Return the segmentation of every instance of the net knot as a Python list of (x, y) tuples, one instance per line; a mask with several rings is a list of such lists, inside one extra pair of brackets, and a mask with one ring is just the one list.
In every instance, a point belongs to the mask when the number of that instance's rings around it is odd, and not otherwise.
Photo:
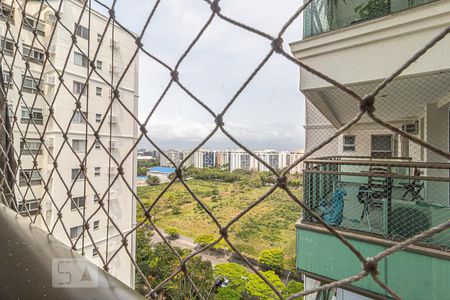
[(135, 40), (136, 45), (140, 48), (144, 47), (143, 46), (142, 39), (141, 37), (137, 37)]
[(364, 270), (365, 271), (370, 274), (374, 275), (378, 275), (379, 273), (378, 269), (378, 265), (376, 261), (372, 258), (368, 258), (366, 262), (363, 266)]
[(58, 168), (58, 164), (57, 161), (54, 161), (53, 164), (54, 168)]
[(120, 175), (124, 175), (124, 171), (123, 166), (122, 168), (121, 166), (117, 168), (119, 176)]
[(81, 109), (81, 103), (78, 99), (75, 103), (77, 109)]
[(89, 64), (92, 69), (95, 70), (96, 68), (95, 62), (92, 60), (92, 62), (91, 60)]
[(181, 179), (182, 179), (183, 175), (182, 169), (181, 168), (177, 168), (175, 172), (176, 172), (176, 176)]
[(217, 126), (224, 126), (223, 116), (222, 114), (218, 114), (215, 119), (215, 122)]
[(170, 74), (173, 81), (177, 82), (179, 79), (179, 74), (177, 70), (173, 70)]
[(72, 197), (72, 193), (69, 191), (68, 190), (67, 195), (68, 197)]
[(73, 43), (76, 44), (77, 44), (77, 38), (75, 34), (74, 33), (71, 37)]
[(114, 98), (119, 99), (120, 95), (120, 93), (118, 89), (114, 89), (113, 93), (114, 97)]
[(226, 227), (222, 227), (219, 232), (220, 232), (221, 236), (224, 238), (228, 238), (228, 232)]
[(109, 271), (109, 267), (106, 265), (104, 265), (103, 268), (107, 273)]
[(369, 113), (373, 113), (375, 110), (374, 104), (375, 102), (375, 98), (373, 95), (369, 94), (369, 95), (364, 96), (361, 102), (359, 107), (361, 112), (365, 113), (365, 112)]
[(57, 213), (58, 218), (62, 219), (60, 218), (62, 218), (62, 213), (60, 212)]
[(210, 7), (211, 9), (215, 14), (219, 14), (221, 10), (220, 6), (219, 5), (219, 1), (221, 0), (215, 0), (211, 3)]
[(283, 39), (281, 37), (277, 37), (279, 38), (274, 39), (271, 43), (272, 48), (274, 52), (279, 53), (281, 53), (283, 50)]
[(115, 19), (115, 11), (112, 7), (108, 12), (111, 19)]
[(98, 203), (102, 208), (104, 206), (104, 202), (101, 198), (99, 201), (98, 199)]
[(55, 17), (57, 21), (60, 21), (61, 18), (60, 13), (61, 12), (55, 12)]
[(144, 134), (146, 134), (148, 132), (147, 129), (143, 123), (141, 126), (140, 124), (140, 131)]
[(122, 239), (122, 243), (126, 248), (128, 246), (128, 242), (126, 238), (124, 238)]
[(149, 211), (146, 210), (144, 214), (147, 219), (150, 220), (151, 220), (152, 217)]
[(84, 227), (86, 230), (89, 230), (90, 226), (88, 222), (85, 222)]
[(280, 188), (285, 189), (287, 185), (287, 177), (285, 176), (281, 176), (277, 178), (277, 184)]

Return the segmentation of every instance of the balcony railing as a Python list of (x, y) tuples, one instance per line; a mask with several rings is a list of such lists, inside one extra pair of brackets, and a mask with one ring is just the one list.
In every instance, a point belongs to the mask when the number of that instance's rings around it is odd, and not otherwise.
[[(325, 222), (342, 230), (354, 231), (359, 233), (373, 235), (396, 241), (407, 239), (449, 219), (450, 219), (450, 207), (449, 203), (450, 183), (449, 175), (450, 163), (413, 162), (408, 158), (395, 158), (387, 160), (372, 159), (361, 157), (327, 157), (305, 161), (304, 167), (304, 200), (307, 205), (323, 218)], [(450, 238), (448, 234), (442, 233), (422, 241), (421, 245), (446, 250), (450, 250)], [(315, 218), (308, 213), (304, 213), (303, 222), (316, 222)]]
[(347, 0), (314, 0), (305, 10), (303, 21), (304, 23), (304, 37), (310, 37), (325, 32), (331, 31), (348, 26), (373, 19), (381, 17), (400, 11), (428, 3), (437, 1), (435, 0)]

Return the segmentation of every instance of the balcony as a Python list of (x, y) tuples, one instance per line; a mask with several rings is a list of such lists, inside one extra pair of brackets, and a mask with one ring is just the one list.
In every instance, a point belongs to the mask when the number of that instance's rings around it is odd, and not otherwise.
[[(413, 162), (408, 158), (397, 158), (385, 160), (360, 157), (344, 157), (340, 156), (308, 160), (304, 165), (304, 179), (305, 195), (304, 200), (311, 209), (323, 216), (325, 221), (341, 230), (348, 231), (394, 241), (404, 240), (450, 219), (449, 190), (450, 180), (448, 176), (450, 168), (450, 163), (437, 163)], [(450, 251), (450, 236), (446, 233), (442, 233), (421, 242), (421, 246)], [(343, 196), (343, 209), (339, 212), (335, 211), (338, 206), (337, 198), (340, 191)], [(306, 213), (303, 217), (303, 222), (315, 222), (313, 217)]]
[[(304, 165), (304, 203), (323, 218), (324, 222), (335, 228), (357, 249), (366, 257), (370, 257), (400, 241), (411, 237), (450, 219), (449, 192), (449, 163), (413, 162), (410, 158), (376, 159), (365, 157), (338, 157), (334, 156), (308, 160)], [(448, 286), (436, 285), (440, 278), (446, 278), (450, 269), (450, 237), (448, 230), (424, 240), (380, 262), (378, 266), (381, 278), (404, 299), (444, 299), (450, 291)], [(355, 274), (361, 270), (360, 262), (353, 253), (307, 212), (305, 212), (297, 226), (297, 247), (296, 264), (298, 269), (314, 280), (324, 283)], [(345, 288), (351, 291), (375, 299), (387, 299), (389, 295), (370, 279), (365, 279)], [(399, 278), (407, 278), (407, 282), (402, 282)], [(417, 272), (418, 265), (422, 269)]]
[(306, 8), (303, 21), (304, 23), (303, 29), (304, 38), (331, 31), (385, 16), (431, 2), (435, 2), (437, 0), (422, 0), (418, 1), (400, 0), (341, 0), (326, 1), (324, 0), (314, 1)]

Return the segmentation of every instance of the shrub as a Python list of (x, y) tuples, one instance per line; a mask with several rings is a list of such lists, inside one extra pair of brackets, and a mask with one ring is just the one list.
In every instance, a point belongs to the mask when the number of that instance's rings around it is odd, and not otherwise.
[(172, 209), (172, 214), (176, 215), (181, 214), (181, 210), (179, 206), (173, 206)]
[(176, 228), (172, 227), (168, 227), (165, 231), (169, 236), (170, 238), (175, 239), (179, 238), (179, 230)]
[(241, 294), (236, 290), (230, 287), (225, 287), (223, 288), (219, 288), (215, 298), (217, 300), (238, 300), (242, 299)]
[(237, 291), (240, 296), (245, 290), (245, 285), (248, 279), (250, 272), (246, 268), (241, 265), (234, 263), (225, 263), (223, 264), (219, 264), (214, 266), (214, 274), (217, 278), (217, 276), (223, 276), (228, 278), (230, 282), (229, 287)]
[(149, 175), (146, 180), (146, 183), (151, 186), (159, 185), (160, 184), (160, 180), (159, 177), (151, 175)]
[[(256, 274), (250, 274), (248, 282), (246, 284), (246, 290), (248, 294), (252, 298), (256, 298), (262, 300), (277, 299), (278, 297), (272, 289)], [(284, 291), (285, 287), (280, 278), (276, 275), (274, 271), (270, 270), (262, 273), (273, 286), (280, 291)]]
[(231, 247), (225, 242), (226, 241), (222, 239), (220, 242), (213, 246), (213, 248), (217, 249), (221, 249), (229, 251), (231, 250)]
[(205, 234), (197, 237), (194, 241), (198, 246), (202, 247), (211, 243), (214, 241), (214, 236), (211, 234)]
[[(292, 295), (300, 292), (304, 290), (304, 286), (302, 282), (292, 280), (290, 281), (289, 281), (287, 286), (283, 294), (286, 297), (288, 297)], [(301, 298), (296, 298), (299, 299), (303, 299), (303, 297), (299, 297)]]
[(271, 270), (277, 271), (281, 271), (283, 268), (283, 259), (284, 255), (282, 249), (278, 249), (274, 248), (276, 249), (271, 249), (263, 250), (260, 255), (258, 261), (267, 268)]

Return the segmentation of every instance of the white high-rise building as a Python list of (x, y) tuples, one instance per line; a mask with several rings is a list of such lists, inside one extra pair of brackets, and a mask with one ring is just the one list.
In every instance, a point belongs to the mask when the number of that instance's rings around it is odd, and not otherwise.
[[(133, 57), (136, 47), (134, 37), (116, 25), (110, 24), (103, 35), (108, 18), (94, 11), (83, 11), (82, 1), (64, 0), (58, 19), (55, 14), (60, 1), (51, 1), (51, 7), (38, 1), (19, 1), (22, 7), (12, 0), (1, 2), (3, 16), (0, 20), (1, 50), (0, 56), (7, 87), (7, 100), (14, 114), (19, 117), (13, 128), (15, 149), (21, 154), (18, 170), (20, 180), (15, 192), (19, 206), (27, 205), (32, 214), (38, 214), (38, 204), (41, 199), (41, 217), (36, 218), (36, 223), (44, 228), (44, 221), (50, 229), (54, 226), (53, 235), (69, 246), (76, 242), (77, 249), (84, 247), (85, 256), (103, 267), (100, 256), (109, 260), (123, 243), (117, 228), (125, 235), (135, 226), (135, 200), (130, 191), (121, 178), (112, 184), (118, 171), (117, 166), (111, 158), (123, 163), (123, 176), (132, 189), (136, 190), (136, 151), (127, 156), (137, 137), (137, 124), (116, 99), (111, 106), (112, 91), (109, 85), (116, 85), (126, 66), (130, 65), (118, 88), (121, 102), (131, 112), (137, 116), (138, 102), (138, 59)], [(134, 286), (134, 268), (128, 254), (123, 249), (107, 264), (111, 274), (130, 286)], [(82, 214), (87, 218), (94, 215), (89, 221), (90, 233), (80, 236), (83, 229)], [(134, 257), (135, 249), (134, 233), (127, 237), (128, 250)], [(93, 64), (96, 69), (85, 86), (91, 67), (89, 61), (93, 60), (98, 47), (98, 54)], [(85, 163), (86, 177), (80, 170), (80, 162), (92, 146)], [(100, 140), (110, 154), (96, 141), (93, 131), (98, 131)], [(101, 202), (109, 212), (109, 216), (101, 209), (96, 213)], [(29, 57), (29, 69), (20, 54)], [(22, 8), (27, 21), (22, 23)], [(62, 73), (64, 80), (63, 86), (59, 78)], [(82, 13), (80, 25), (75, 27)], [(76, 37), (76, 46), (70, 46)], [(91, 235), (98, 249), (94, 248)], [(85, 117), (92, 128), (86, 125)], [(76, 107), (77, 98), (80, 112)], [(33, 164), (37, 165), (33, 172)]]

